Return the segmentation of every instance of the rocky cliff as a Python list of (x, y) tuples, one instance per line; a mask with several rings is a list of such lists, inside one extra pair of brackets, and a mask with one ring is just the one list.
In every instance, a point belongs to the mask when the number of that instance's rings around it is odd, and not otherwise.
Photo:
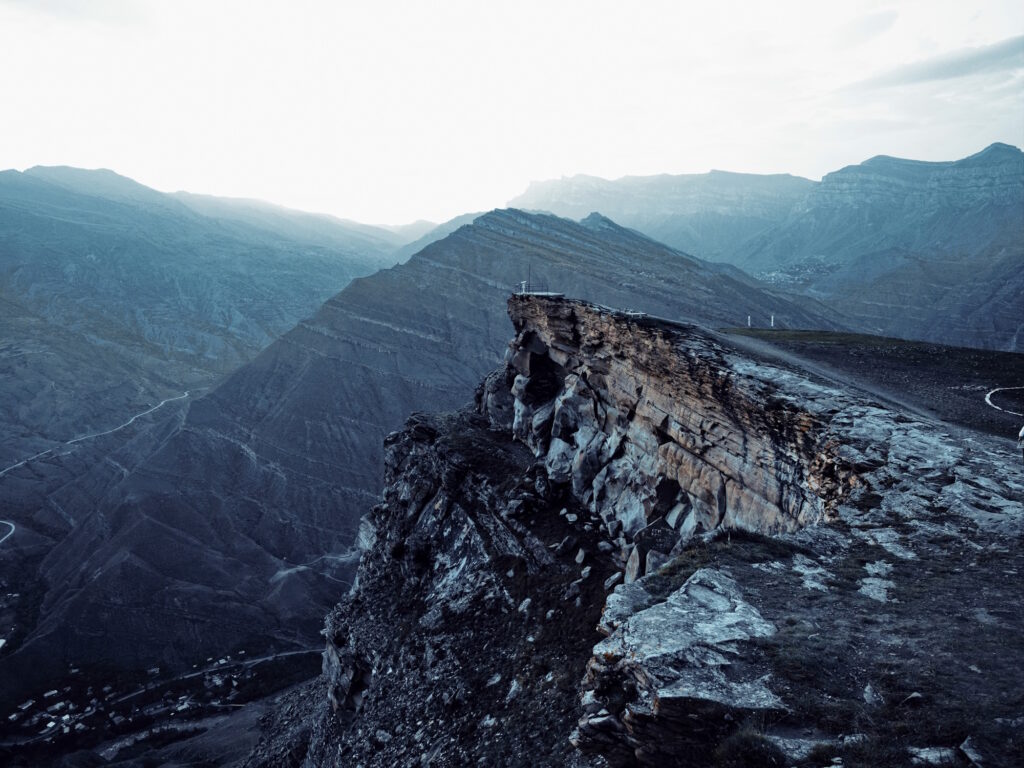
[(1024, 476), (999, 441), (896, 412), (865, 396), (788, 366), (756, 358), (707, 331), (552, 296), (514, 296), (508, 303), (516, 334), (506, 364), (484, 379), (472, 408), (446, 416), (417, 415), (387, 439), (385, 498), (362, 522), (358, 583), (327, 619), (324, 673), (319, 683), (285, 700), (248, 765), (615, 765), (827, 765), (1012, 764), (1020, 759), (1021, 675), (1017, 668), (1024, 618), (1015, 595), (1021, 564)]
[[(412, 410), (456, 407), (470, 397), (479, 379), (499, 362), (508, 339), (502, 297), (524, 278), (603, 301), (718, 325), (735, 325), (751, 312), (790, 327), (831, 323), (812, 302), (802, 307), (768, 291), (732, 267), (702, 263), (596, 215), (583, 223), (513, 211), (494, 211), (425, 248), (405, 264), (356, 281), (211, 392), (203, 393), (145, 457), (129, 462), (115, 485), (95, 494), (64, 493), (76, 527), (37, 567), (46, 590), (40, 616), (3, 660), (22, 671), (5, 679), (25, 685), (24, 697), (53, 686), (35, 675), (60, 678), (68, 665), (134, 669), (187, 667), (225, 649), (257, 643), (284, 650), (317, 642), (320, 619), (354, 571), (353, 546), (360, 516), (379, 495), (383, 464), (382, 441)], [(116, 624), (109, 621), (111, 604), (118, 606)]]

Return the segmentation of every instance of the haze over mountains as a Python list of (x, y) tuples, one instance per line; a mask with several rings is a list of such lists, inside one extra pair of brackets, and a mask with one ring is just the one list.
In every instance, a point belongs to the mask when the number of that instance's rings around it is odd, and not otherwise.
[[(85, 171), (68, 168), (34, 168), (24, 173), (0, 172), (0, 298), (5, 326), (4, 359), (10, 362), (30, 354), (33, 366), (17, 363), (20, 383), (35, 391), (31, 402), (22, 401), (3, 433), (0, 463), (43, 444), (31, 440), (67, 438), (106, 426), (104, 407), (81, 409), (82, 400), (115, 396), (121, 413), (131, 413), (131, 407), (211, 381), (241, 364), (355, 277), (388, 264), (400, 240), (387, 230), (355, 229), (321, 217), (315, 229), (305, 223), (315, 217), (280, 210), (254, 226), (233, 215), (230, 201), (204, 215), (175, 197), (159, 193), (108, 171)], [(71, 354), (93, 369), (87, 373), (79, 366), (47, 365)], [(28, 377), (45, 373), (49, 385), (36, 387)], [(68, 414), (68, 403), (75, 403), (75, 415)]]
[(790, 175), (757, 175), (714, 170), (706, 174), (664, 175), (644, 177), (625, 177), (614, 181), (583, 175), (560, 179), (533, 182), (523, 194), (510, 201), (510, 205), (524, 209), (543, 210), (571, 218), (579, 218), (597, 210), (622, 225), (637, 229), (662, 242), (711, 261), (726, 261), (750, 239), (765, 232), (789, 214), (815, 186), (814, 181)]
[[(740, 323), (746, 314), (775, 315), (779, 324), (834, 326), (826, 309), (773, 294), (731, 266), (705, 264), (595, 215), (578, 224), (550, 216), (504, 211), (487, 214), (424, 249), (405, 264), (357, 280), (210, 393), (199, 398), (158, 449), (94, 504), (68, 511), (78, 524), (47, 556), (40, 569), (41, 580), (52, 587), (44, 599), (46, 617), (9, 660), (27, 669), (42, 669), (48, 659), (136, 668), (159, 662), (173, 667), (233, 644), (273, 643), (279, 647), (316, 640), (321, 615), (355, 567), (349, 553), (360, 517), (379, 492), (383, 437), (415, 409), (452, 407), (470, 398), (480, 376), (500, 360), (508, 336), (502, 298), (528, 274), (541, 284), (615, 304), (716, 325)], [(118, 605), (116, 625), (104, 606)]]
[[(391, 252), (406, 239), (390, 231), (263, 206), (261, 220), (248, 224), (246, 208), (237, 201), (182, 200), (144, 187), (112, 172), (61, 168), (34, 168), (24, 172), (0, 172), (0, 514), (18, 529), (5, 544), (0, 577), (12, 598), (1, 601), (3, 651), (10, 651), (35, 623), (45, 585), (40, 579), (42, 557), (100, 503), (103, 496), (164, 438), (193, 397), (245, 362), (353, 278), (394, 263)], [(59, 588), (60, 579), (51, 573), (49, 584)]]
[(204, 215), (175, 197), (159, 193), (108, 171), (85, 171), (68, 168), (34, 168), (24, 173), (0, 172), (0, 309), (5, 327), (3, 359), (27, 394), (3, 414), (0, 466), (48, 446), (47, 440), (63, 440), (109, 427), (107, 404), (116, 415), (132, 413), (157, 400), (210, 382), (243, 363), (353, 278), (393, 262), (390, 254), (401, 240), (390, 232), (364, 227), (351, 229), (334, 220), (268, 208), (259, 224), (246, 223), (229, 200)]
[(509, 204), (573, 217), (592, 209), (702, 258), (732, 263), (756, 276), (830, 302), (849, 319), (851, 326), (866, 332), (995, 349), (1024, 349), (1024, 269), (1024, 154), (1014, 146), (995, 144), (976, 154), (954, 162), (925, 162), (880, 156), (826, 175), (820, 183), (785, 175), (759, 176), (718, 172), (686, 176), (627, 177), (613, 182), (584, 176), (534, 184)]
[(0, 174), (0, 517), (18, 528), (0, 547), (0, 626), (11, 625), (0, 648), (0, 700), (7, 704), (56, 684), (71, 666), (99, 681), (114, 672), (141, 675), (150, 666), (179, 672), (206, 658), (243, 648), (271, 652), (308, 649), (318, 644), (323, 615), (351, 583), (360, 517), (380, 498), (384, 438), (414, 411), (458, 408), (501, 360), (511, 334), (504, 299), (521, 285), (714, 328), (774, 322), (778, 328), (857, 329), (1014, 350), (1023, 342), (1024, 164), (1019, 149), (995, 144), (977, 155), (953, 163), (923, 163), (880, 157), (812, 181), (795, 177), (731, 174), (603, 180), (585, 177), (535, 184), (518, 202), (577, 219), (513, 209), (463, 215), (437, 227), (379, 228), (251, 201), (156, 192), (110, 172), (48, 167)]

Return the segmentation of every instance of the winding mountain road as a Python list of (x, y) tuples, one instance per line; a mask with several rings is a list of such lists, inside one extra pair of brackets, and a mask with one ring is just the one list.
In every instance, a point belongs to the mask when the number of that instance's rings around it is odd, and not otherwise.
[(1024, 390), (1024, 387), (1017, 386), (1019, 387), (1001, 387), (993, 389), (986, 394), (985, 399), (986, 404), (997, 410), (1017, 416), (1024, 416), (1024, 413), (1015, 412), (1001, 407), (993, 403), (990, 398), (994, 394), (1001, 391), (1018, 390)]
[(9, 526), (10, 530), (0, 539), (0, 544), (1, 544), (13, 535), (16, 529), (15, 524), (9, 521), (4, 520), (0, 520), (0, 525), (4, 525)]
[(68, 446), (91, 439), (114, 433), (129, 426), (138, 419), (159, 409), (167, 403), (188, 398), (191, 392), (187, 391), (182, 395), (165, 399), (156, 405), (133, 416), (123, 423), (111, 429), (81, 436), (65, 442), (58, 446), (45, 450), (0, 470), (0, 478), (15, 469), (44, 456), (52, 453), (60, 447)]

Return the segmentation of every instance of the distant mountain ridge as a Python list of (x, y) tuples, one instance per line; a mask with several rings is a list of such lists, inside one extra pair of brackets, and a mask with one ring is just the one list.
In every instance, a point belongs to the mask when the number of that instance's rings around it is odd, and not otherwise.
[[(110, 171), (36, 167), (24, 172), (0, 171), (0, 297), (11, 314), (0, 316), (7, 329), (4, 340), (8, 356), (47, 348), (52, 341), (72, 333), (82, 348), (96, 347), (105, 367), (128, 365), (146, 398), (217, 377), (236, 367), (312, 311), (355, 276), (392, 264), (393, 235), (382, 230), (379, 238), (335, 224), (307, 236), (286, 229), (287, 215), (259, 229), (239, 220), (201, 214), (172, 195), (160, 193)], [(69, 402), (91, 399), (87, 388), (94, 375), (103, 379), (103, 370), (50, 372), (70, 389)], [(25, 424), (27, 430), (43, 437), (71, 436), (104, 423), (102, 418), (51, 426), (38, 419)], [(21, 338), (13, 325), (16, 317), (60, 329)], [(11, 428), (0, 441), (0, 460), (18, 455), (26, 445), (4, 445), (21, 430)], [(55, 403), (34, 410), (41, 416), (62, 411)], [(132, 411), (130, 407), (116, 407), (110, 416)]]
[[(223, 220), (240, 222), (252, 227), (282, 236), (320, 246), (346, 248), (360, 247), (373, 251), (384, 252), (405, 245), (406, 237), (389, 229), (371, 226), (325, 214), (308, 213), (278, 206), (258, 200), (227, 198), (176, 191), (171, 196), (200, 215)], [(414, 227), (414, 231), (419, 231), (422, 227)]]
[(733, 262), (752, 273), (831, 302), (862, 330), (878, 334), (1013, 351), (1024, 349), (1024, 152), (998, 143), (970, 157), (951, 162), (920, 162), (881, 156), (827, 175), (797, 210), (771, 230), (748, 242), (736, 255)]
[(557, 180), (533, 182), (524, 194), (510, 201), (510, 206), (534, 210), (546, 210), (561, 216), (580, 218), (597, 210), (622, 225), (637, 229), (659, 241), (704, 259), (721, 261), (742, 243), (771, 226), (790, 211), (813, 187), (816, 182), (790, 175), (760, 175), (712, 171), (706, 174), (664, 175), (645, 177), (626, 177), (613, 181), (582, 175)]
[[(32, 303), (47, 278), (46, 269), (76, 272), (82, 279), (94, 272), (93, 288), (104, 289), (103, 276), (149, 288), (131, 270), (153, 270), (150, 276), (165, 284), (159, 296), (136, 294), (131, 297), (137, 306), (152, 300), (174, 301), (172, 282), (197, 273), (205, 276), (194, 287), (207, 290), (223, 280), (217, 269), (235, 277), (242, 273), (258, 292), (272, 286), (278, 293), (263, 311), (251, 304), (232, 324), (232, 332), (247, 344), (263, 345), (318, 305), (317, 299), (302, 298), (301, 307), (292, 307), (292, 284), (306, 279), (292, 277), (314, 269), (318, 274), (307, 281), (314, 292), (326, 296), (343, 286), (352, 275), (392, 264), (390, 255), (405, 239), (387, 230), (258, 203), (184, 194), (166, 195), (106, 169), (93, 171), (63, 167), (35, 167), (24, 172), (0, 171), (0, 258), (12, 283), (0, 287), (14, 298)], [(56, 291), (71, 298), (87, 286), (81, 279)], [(212, 306), (200, 308), (200, 316), (215, 325), (219, 321)], [(239, 322), (248, 315), (263, 328), (246, 331)], [(199, 347), (183, 339), (182, 351), (187, 354), (202, 353)], [(228, 293), (221, 311), (232, 311), (232, 294)], [(221, 371), (232, 368), (235, 362), (229, 359), (219, 362)], [(92, 301), (97, 311), (105, 311), (103, 301)], [(191, 323), (193, 317), (186, 313), (180, 320)]]
[(712, 173), (695, 176), (637, 177), (608, 181), (584, 177), (537, 183), (512, 203), (571, 216), (589, 208), (698, 256), (732, 263), (759, 277), (830, 302), (862, 331), (947, 343), (1013, 351), (1024, 349), (1024, 314), (1020, 302), (1024, 288), (1024, 154), (1016, 147), (998, 142), (973, 155), (956, 161), (930, 162), (879, 156), (828, 174), (819, 183), (794, 177)]

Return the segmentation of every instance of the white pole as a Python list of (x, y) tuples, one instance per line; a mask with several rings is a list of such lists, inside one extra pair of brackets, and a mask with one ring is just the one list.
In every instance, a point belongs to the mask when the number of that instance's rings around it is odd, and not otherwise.
[(749, 329), (751, 326), (751, 317), (752, 316), (748, 315), (747, 320), (747, 325)]
[(774, 315), (771, 315), (771, 327), (774, 328)]

